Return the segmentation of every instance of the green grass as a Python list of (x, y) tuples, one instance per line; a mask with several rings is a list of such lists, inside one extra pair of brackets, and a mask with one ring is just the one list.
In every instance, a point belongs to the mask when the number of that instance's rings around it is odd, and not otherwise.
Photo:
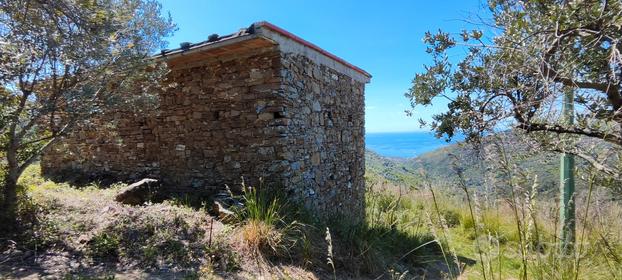
[(88, 252), (93, 258), (100, 259), (113, 259), (117, 257), (120, 244), (119, 236), (103, 232), (96, 235), (89, 241), (88, 246)]
[(243, 184), (243, 190), (242, 199), (245, 207), (238, 213), (239, 218), (242, 219), (261, 221), (270, 225), (276, 225), (279, 223), (284, 222), (284, 208), (286, 207), (284, 199), (279, 195), (275, 194), (273, 190), (265, 188), (262, 186), (257, 187), (247, 186)]
[[(240, 200), (245, 202), (245, 207), (237, 211), (239, 221), (214, 238), (211, 247), (206, 242), (207, 217), (203, 209), (197, 209), (169, 202), (135, 207), (114, 205), (111, 200), (122, 184), (103, 189), (96, 185), (78, 188), (62, 183), (55, 183), (41, 178), (39, 168), (35, 165), (26, 171), (20, 181), (22, 191), (20, 209), (24, 221), (31, 221), (22, 249), (60, 248), (67, 246), (94, 259), (124, 260), (155, 268), (162, 264), (172, 264), (193, 268), (197, 275), (210, 275), (218, 271), (230, 273), (244, 268), (242, 258), (265, 259), (264, 266), (276, 262), (289, 262), (310, 270), (334, 271), (336, 276), (384, 278), (415, 277), (414, 271), (428, 270), (424, 277), (420, 271), (415, 276), (430, 278), (491, 279), (520, 279), (526, 274), (528, 279), (622, 279), (622, 206), (605, 195), (595, 195), (589, 207), (582, 195), (578, 201), (577, 213), (578, 225), (576, 250), (571, 255), (564, 255), (559, 252), (556, 237), (556, 202), (533, 194), (528, 187), (522, 187), (516, 199), (487, 197), (474, 190), (471, 194), (472, 216), (467, 199), (458, 192), (419, 184), (413, 187), (393, 183), (374, 173), (367, 174), (366, 215), (365, 221), (355, 222), (337, 217), (327, 220), (312, 218), (308, 211), (271, 189), (245, 187)], [(74, 243), (84, 235), (85, 243)], [(326, 238), (327, 228), (331, 236), (329, 244)]]
[[(367, 193), (373, 197), (373, 201), (367, 200), (367, 217), (371, 225), (380, 224), (419, 236), (429, 234), (442, 246), (443, 260), (447, 267), (455, 267), (454, 263), (459, 263), (457, 271), (446, 271), (445, 277), (460, 277), (464, 279), (556, 279), (622, 279), (622, 223), (619, 218), (622, 214), (622, 206), (619, 201), (612, 200), (606, 189), (601, 189), (600, 196), (592, 199), (592, 203), (588, 205), (586, 192), (578, 198), (577, 217), (577, 240), (574, 251), (563, 255), (559, 249), (556, 224), (558, 212), (555, 201), (546, 195), (541, 197), (528, 185), (516, 189), (516, 198), (488, 196), (474, 188), (470, 190), (472, 215), (469, 209), (469, 202), (456, 186), (452, 191), (445, 186), (441, 188), (420, 185), (415, 188), (404, 188), (371, 173), (368, 177), (368, 186), (373, 186), (374, 192)], [(402, 248), (413, 245), (401, 244)], [(386, 244), (380, 247), (389, 248)]]
[[(368, 275), (381, 275), (386, 276), (406, 273), (417, 268), (425, 267), (426, 263), (439, 260), (441, 256), (440, 243), (426, 227), (426, 221), (420, 208), (416, 201), (389, 190), (381, 188), (385, 182), (375, 181), (375, 178), (367, 177), (367, 183), (369, 187), (366, 196), (366, 216), (365, 221), (357, 223), (348, 223), (341, 219), (329, 223), (329, 227), (336, 237), (334, 243), (337, 253), (337, 261), (346, 267), (354, 267), (356, 271)], [(352, 256), (349, 258), (339, 258), (339, 256)]]
[[(521, 217), (520, 228), (509, 206), (502, 201), (493, 207), (477, 207), (474, 216), (469, 215), (465, 208), (461, 211), (459, 227), (449, 227), (437, 222), (431, 224), (437, 232), (444, 232), (445, 236), (438, 235), (440, 239), (446, 239), (447, 251), (451, 251), (460, 256), (475, 260), (475, 265), (465, 267), (461, 273), (468, 279), (506, 279), (511, 278), (520, 279), (525, 275), (530, 279), (592, 279), (620, 279), (622, 275), (616, 260), (622, 255), (622, 243), (620, 243), (621, 228), (618, 223), (607, 222), (602, 224), (591, 223), (588, 219), (588, 224), (579, 223), (578, 234), (584, 227), (589, 234), (583, 240), (578, 237), (575, 252), (568, 255), (560, 253), (555, 235), (554, 216), (543, 207), (534, 210), (535, 217)], [(455, 205), (465, 205), (465, 201), (455, 201), (448, 205), (446, 200), (440, 204), (440, 209), (455, 209)], [(603, 217), (603, 221), (613, 221), (618, 220), (614, 214)], [(607, 237), (609, 244), (605, 245), (597, 240), (600, 235)], [(619, 205), (614, 203), (605, 206), (606, 210), (619, 209)], [(427, 206), (430, 212), (436, 211), (431, 206)], [(475, 236), (475, 226), (480, 234)], [(579, 254), (580, 247), (583, 253)]]

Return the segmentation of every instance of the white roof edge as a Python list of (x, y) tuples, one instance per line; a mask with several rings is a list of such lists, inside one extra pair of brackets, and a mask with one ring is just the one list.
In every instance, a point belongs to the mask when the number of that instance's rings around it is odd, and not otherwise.
[(348, 76), (359, 82), (366, 83), (370, 83), (370, 76), (368, 76), (339, 61), (320, 52), (315, 49), (296, 41), (289, 37), (260, 25), (255, 27), (255, 34), (256, 34), (269, 39), (277, 43), (281, 52), (304, 55), (313, 61), (318, 64), (324, 65), (340, 73)]

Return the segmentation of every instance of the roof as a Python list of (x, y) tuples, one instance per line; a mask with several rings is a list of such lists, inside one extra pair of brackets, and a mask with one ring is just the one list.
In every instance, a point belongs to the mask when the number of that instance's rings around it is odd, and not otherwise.
[[(265, 21), (261, 21), (253, 24), (247, 28), (243, 28), (236, 32), (228, 35), (220, 36), (216, 34), (210, 35), (207, 40), (196, 43), (189, 43), (187, 42), (181, 43), (179, 48), (163, 50), (154, 56), (156, 58), (170, 59), (192, 53), (199, 52), (206, 50), (211, 50), (217, 54), (223, 52), (215, 50), (221, 48), (230, 50), (233, 44), (245, 41), (259, 41), (254, 39), (262, 38), (271, 40), (278, 44), (285, 42), (282, 40), (274, 40), (276, 36), (268, 33), (275, 33), (279, 36), (283, 37), (314, 51), (355, 72), (364, 76), (368, 82), (371, 76), (368, 72), (356, 66), (321, 48), (316, 45), (301, 38), (277, 26)], [(260, 43), (255, 43), (255, 46), (260, 46)], [(265, 30), (269, 30), (267, 33)]]

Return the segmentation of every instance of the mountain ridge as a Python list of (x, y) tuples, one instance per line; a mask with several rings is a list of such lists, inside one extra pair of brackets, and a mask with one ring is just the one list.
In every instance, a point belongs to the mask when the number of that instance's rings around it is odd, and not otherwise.
[[(411, 187), (415, 187), (426, 180), (430, 181), (437, 185), (457, 185), (459, 180), (458, 171), (463, 175), (464, 183), (470, 187), (478, 188), (495, 181), (499, 185), (503, 185), (506, 180), (502, 171), (486, 163), (482, 158), (482, 150), (475, 149), (472, 145), (462, 142), (449, 144), (440, 148), (427, 152), (412, 158), (406, 158), (386, 157), (372, 150), (367, 149), (365, 154), (366, 158), (366, 166), (370, 177), (378, 176), (392, 183)], [(539, 191), (546, 193), (554, 192), (559, 184), (559, 160), (557, 154), (549, 152), (531, 153), (518, 139), (513, 133), (500, 133), (505, 142), (504, 146), (507, 152), (514, 160), (513, 164), (538, 176)], [(492, 141), (489, 137), (485, 137), (484, 142)], [(492, 144), (488, 143), (483, 146)]]

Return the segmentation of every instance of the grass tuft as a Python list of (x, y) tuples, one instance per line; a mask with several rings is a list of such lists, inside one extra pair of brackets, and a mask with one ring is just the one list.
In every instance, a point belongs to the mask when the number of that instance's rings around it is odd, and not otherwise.
[(240, 209), (236, 209), (236, 214), (240, 225), (238, 231), (243, 244), (246, 250), (251, 252), (254, 256), (271, 257), (289, 255), (291, 249), (303, 238), (299, 229), (301, 225), (296, 221), (286, 221), (285, 210), (288, 206), (285, 202), (286, 201), (279, 192), (262, 186), (256, 188), (242, 184), (243, 193), (241, 199), (244, 203), (244, 207)]

